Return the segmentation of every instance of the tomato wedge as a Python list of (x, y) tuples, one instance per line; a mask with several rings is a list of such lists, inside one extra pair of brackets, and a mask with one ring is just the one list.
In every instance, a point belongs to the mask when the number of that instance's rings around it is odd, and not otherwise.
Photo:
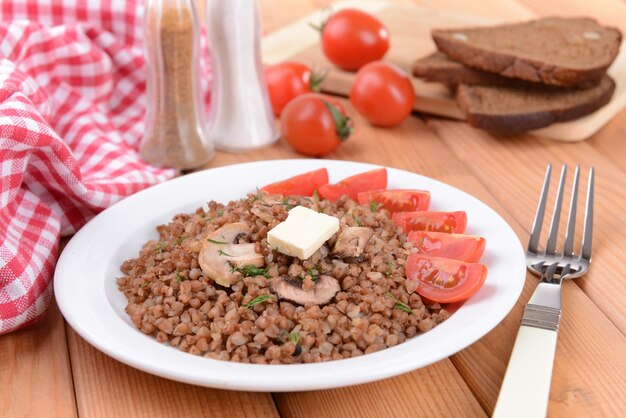
[(354, 200), (357, 200), (358, 193), (376, 189), (385, 189), (387, 185), (387, 172), (385, 168), (381, 168), (369, 171), (348, 177), (335, 184), (327, 184), (319, 188), (318, 192), (321, 197), (329, 200), (335, 202), (344, 195), (347, 195)]
[(296, 195), (301, 196), (312, 196), (315, 190), (328, 183), (329, 179), (327, 168), (322, 168), (298, 175), (297, 175), (282, 181), (276, 182), (265, 186), (260, 190), (272, 194), (281, 194), (287, 196), (292, 196)]
[(447, 212), (416, 211), (414, 212), (400, 212), (392, 214), (392, 220), (399, 226), (403, 227), (405, 232), (416, 231), (430, 231), (461, 234), (466, 230), (467, 218), (465, 211)]
[(417, 254), (447, 258), (468, 262), (477, 262), (480, 258), (485, 250), (486, 242), (484, 238), (478, 236), (424, 231), (413, 231), (408, 234), (407, 241), (413, 243), (418, 250)]
[(421, 211), (428, 210), (430, 202), (430, 195), (429, 191), (404, 189), (395, 189), (393, 190), (372, 190), (358, 193), (358, 202), (362, 205), (369, 205), (374, 210), (381, 207), (386, 209), (393, 213), (398, 212)]
[(407, 280), (415, 280), (419, 283), (415, 291), (420, 295), (432, 301), (442, 303), (450, 303), (465, 300), (475, 294), (484, 284), (487, 274), (487, 268), (481, 263), (469, 263), (456, 260), (412, 254), (407, 258), (405, 266)]

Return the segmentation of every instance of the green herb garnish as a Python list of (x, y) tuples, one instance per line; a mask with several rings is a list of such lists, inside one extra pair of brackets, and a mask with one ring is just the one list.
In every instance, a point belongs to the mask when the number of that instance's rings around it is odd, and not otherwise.
[(176, 274), (176, 280), (179, 282), (185, 281), (186, 279), (184, 275), (179, 271), (177, 271)]
[(251, 308), (260, 303), (265, 302), (274, 297), (270, 294), (264, 294), (266, 295), (261, 295), (256, 297), (249, 302), (243, 305), (243, 306), (247, 308)]
[(386, 264), (388, 264), (388, 268), (385, 274), (388, 278), (393, 272), (393, 269), (395, 265), (393, 261), (390, 261)]
[(161, 242), (157, 243), (155, 248), (157, 253), (162, 253), (166, 245), (166, 243), (164, 242)]
[(352, 217), (355, 222), (358, 226), (361, 226), (362, 224), (360, 220), (353, 214), (351, 214)]
[(310, 275), (313, 281), (317, 281), (319, 277), (319, 271), (318, 269), (314, 269), (310, 268), (306, 270), (307, 274)]
[(394, 309), (398, 309), (409, 314), (413, 314), (413, 312), (410, 307), (402, 302), (389, 291), (385, 293), (385, 297), (386, 296), (393, 298), (396, 302), (394, 305)]
[(295, 206), (290, 204), (289, 201), (289, 197), (285, 197), (283, 201), (283, 205), (284, 205), (286, 210), (289, 211), (295, 207)]
[(217, 214), (218, 216), (222, 216), (224, 213), (224, 211), (222, 210), (218, 211)]
[(379, 208), (382, 204), (380, 204), (374, 201), (370, 201), (370, 211), (373, 212), (377, 212)]
[(221, 255), (229, 257), (233, 257), (233, 256), (227, 253), (220, 249), (219, 251), (218, 249), (218, 254)]
[(148, 281), (144, 281), (141, 285), (142, 288), (144, 288), (148, 287), (151, 283)]
[(233, 272), (237, 272), (241, 273), (244, 277), (251, 277), (262, 276), (266, 278), (272, 277), (268, 273), (268, 268), (259, 268), (255, 266), (251, 265), (247, 265), (242, 267), (233, 267), (231, 271)]
[(176, 243), (178, 245), (182, 244), (187, 238), (188, 237), (183, 236), (179, 236), (181, 237), (177, 238)]
[(223, 241), (219, 241), (208, 238), (207, 241), (215, 244), (228, 244), (227, 242)]
[(320, 200), (319, 193), (318, 195), (318, 191), (316, 188), (313, 193), (313, 199), (319, 202)]
[(288, 334), (288, 341), (289, 341), (295, 344), (293, 345), (298, 345), (300, 338), (300, 333), (297, 331), (293, 331)]

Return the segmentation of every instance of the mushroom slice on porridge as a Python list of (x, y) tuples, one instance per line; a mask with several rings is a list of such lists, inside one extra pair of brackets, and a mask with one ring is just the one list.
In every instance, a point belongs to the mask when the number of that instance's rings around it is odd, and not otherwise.
[(201, 268), (205, 275), (212, 279), (218, 284), (227, 287), (241, 280), (241, 276), (234, 271), (234, 268), (247, 266), (262, 267), (265, 262), (263, 256), (255, 252), (255, 243), (239, 243), (239, 241), (249, 235), (250, 228), (246, 223), (240, 222), (228, 224), (209, 234), (205, 241), (199, 254), (198, 261)]
[(279, 299), (285, 299), (301, 305), (310, 304), (322, 305), (330, 302), (340, 289), (339, 282), (333, 277), (326, 275), (322, 275), (317, 280), (312, 288), (307, 290), (303, 288), (303, 280), (298, 278), (293, 278), (289, 276), (283, 276), (272, 279), (270, 286), (273, 292), (277, 295)]
[(366, 246), (373, 234), (373, 229), (366, 227), (347, 227), (340, 232), (332, 252), (332, 256), (351, 262), (363, 260)]

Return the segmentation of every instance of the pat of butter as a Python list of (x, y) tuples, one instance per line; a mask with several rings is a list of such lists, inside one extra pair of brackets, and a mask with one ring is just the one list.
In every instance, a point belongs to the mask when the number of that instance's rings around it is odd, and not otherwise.
[(339, 220), (335, 217), (320, 213), (302, 206), (296, 206), (289, 211), (287, 219), (279, 224), (267, 233), (267, 241), (270, 246), (280, 252), (289, 256), (297, 257), (303, 260), (308, 258), (316, 251), (335, 233), (339, 230)]

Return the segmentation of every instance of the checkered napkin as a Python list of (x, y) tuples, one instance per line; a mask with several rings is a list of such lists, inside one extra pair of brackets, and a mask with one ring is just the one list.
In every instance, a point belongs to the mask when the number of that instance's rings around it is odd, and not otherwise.
[(43, 318), (51, 298), (53, 274), (61, 236), (72, 234), (97, 213), (128, 195), (174, 176), (175, 170), (153, 168), (139, 157), (137, 149), (144, 125), (146, 71), (143, 56), (142, 28), (143, 2), (114, 0), (1, 0), (0, 5), (0, 335), (33, 323)]

